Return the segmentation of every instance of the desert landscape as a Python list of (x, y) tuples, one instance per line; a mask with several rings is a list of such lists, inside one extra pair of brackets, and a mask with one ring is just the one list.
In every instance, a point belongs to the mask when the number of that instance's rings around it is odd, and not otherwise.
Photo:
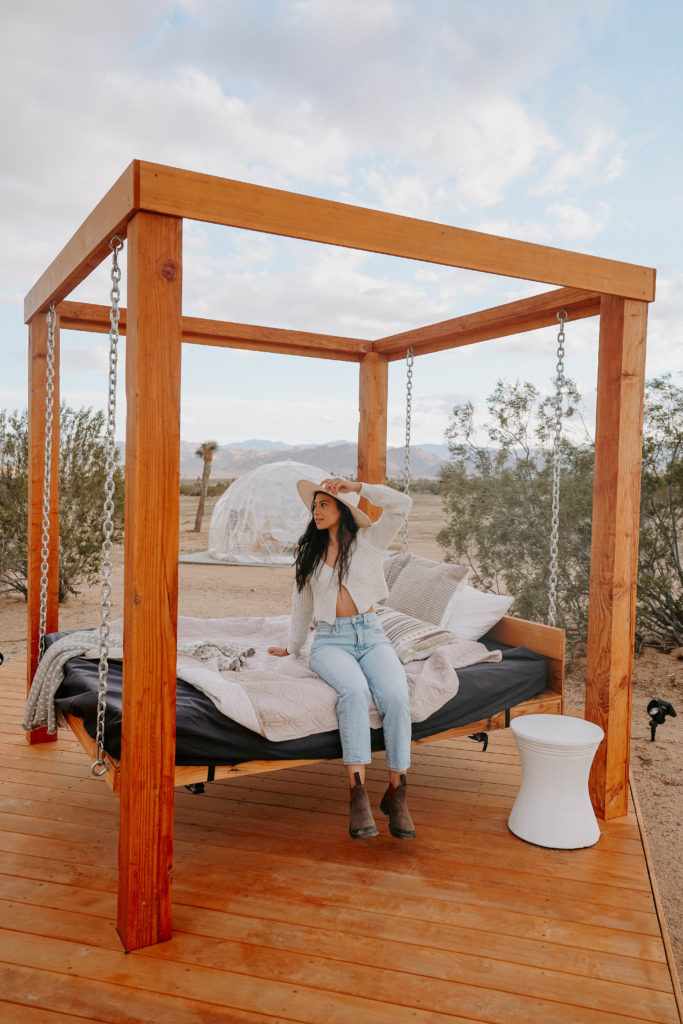
[[(631, 761), (632, 780), (646, 829), (646, 834), (679, 974), (683, 975), (683, 716), (683, 649), (667, 654), (647, 648), (636, 659), (634, 668)], [(293, 579), (293, 569), (181, 563), (179, 569), (179, 610), (182, 615), (214, 617), (283, 614), (288, 612)], [(442, 553), (434, 538), (444, 522), (440, 496), (420, 493), (415, 498), (409, 525), (409, 546), (414, 553), (438, 560)], [(0, 596), (0, 651), (6, 660), (25, 660), (26, 626), (26, 603), (19, 595)], [(92, 587), (69, 599), (60, 607), (60, 629), (93, 627), (99, 623), (100, 588)], [(201, 533), (193, 532), (198, 498), (180, 497), (180, 554), (206, 551), (211, 510), (216, 499), (209, 499)], [(569, 709), (583, 709), (585, 656), (579, 649), (568, 666), (566, 695)], [(658, 728), (655, 742), (651, 742), (647, 704), (654, 697), (671, 702), (679, 715)], [(114, 553), (112, 616), (122, 616), (123, 551), (119, 546)]]

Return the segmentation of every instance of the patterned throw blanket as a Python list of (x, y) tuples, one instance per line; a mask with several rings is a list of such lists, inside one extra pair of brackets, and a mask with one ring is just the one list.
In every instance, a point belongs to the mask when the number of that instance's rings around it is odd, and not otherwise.
[[(207, 695), (222, 714), (275, 742), (337, 729), (337, 693), (308, 668), (308, 658), (313, 632), (299, 657), (276, 658), (267, 654), (268, 646), (286, 646), (290, 616), (262, 618), (201, 619), (182, 617), (178, 620), (177, 676)], [(459, 685), (456, 669), (484, 661), (500, 661), (500, 651), (489, 652), (483, 644), (466, 640), (439, 647), (428, 659), (405, 664), (411, 698), (412, 721), (423, 721), (456, 695)], [(47, 725), (48, 731), (56, 731), (57, 723), (53, 698), (62, 680), (65, 662), (76, 655), (99, 661), (98, 632), (84, 631), (64, 636), (48, 648), (38, 668), (28, 700), (23, 727), (30, 730)], [(110, 659), (122, 659), (122, 619), (111, 623)], [(374, 729), (382, 724), (373, 703), (370, 716)]]

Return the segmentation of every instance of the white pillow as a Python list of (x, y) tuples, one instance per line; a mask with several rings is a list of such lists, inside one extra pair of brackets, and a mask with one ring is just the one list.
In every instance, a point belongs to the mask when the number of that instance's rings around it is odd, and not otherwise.
[(384, 605), (376, 607), (377, 616), (386, 634), (402, 663), (417, 660), (425, 660), (438, 647), (458, 641), (458, 637), (441, 627), (420, 620), (404, 614)]
[(438, 562), (412, 555), (389, 588), (389, 593), (386, 602), (390, 607), (426, 622), (444, 626), (454, 594), (465, 585), (470, 571), (469, 567)]
[(442, 625), (462, 639), (478, 640), (488, 632), (507, 612), (515, 598), (509, 596), (480, 592), (466, 585), (455, 593), (446, 617)]

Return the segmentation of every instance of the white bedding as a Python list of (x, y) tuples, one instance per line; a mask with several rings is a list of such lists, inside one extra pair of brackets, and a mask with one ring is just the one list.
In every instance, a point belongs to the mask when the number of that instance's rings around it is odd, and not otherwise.
[[(178, 654), (177, 675), (208, 696), (222, 714), (273, 741), (281, 741), (334, 730), (338, 727), (336, 715), (337, 693), (308, 668), (308, 656), (313, 637), (311, 633), (299, 657), (276, 658), (267, 653), (268, 646), (286, 646), (290, 616), (277, 617), (206, 619), (180, 617), (178, 623), (178, 643), (221, 642), (236, 644), (243, 649), (254, 648), (254, 653), (243, 659), (239, 671), (219, 671), (219, 659), (199, 660), (186, 654)], [(439, 647), (427, 660), (409, 662), (405, 666), (410, 691), (412, 721), (423, 721), (455, 695), (458, 689), (457, 669), (484, 661), (501, 661), (500, 651), (489, 652), (482, 643), (465, 640)], [(112, 639), (123, 632), (122, 619), (110, 624)], [(381, 721), (373, 703), (370, 714), (371, 726), (380, 727)], [(121, 659), (123, 651), (110, 643), (110, 658)], [(99, 661), (99, 650), (91, 649), (77, 652)], [(49, 659), (49, 647), (44, 658)]]
[[(254, 655), (248, 657), (239, 672), (217, 672), (211, 662), (198, 663), (194, 658), (181, 655), (178, 659), (178, 676), (205, 693), (222, 713), (271, 740), (280, 741), (333, 730), (338, 727), (336, 713), (337, 693), (308, 668), (308, 657), (313, 637), (312, 631), (299, 657), (276, 658), (266, 653), (269, 646), (286, 646), (289, 627), (289, 615), (276, 617), (212, 619), (181, 617), (178, 624), (178, 641), (185, 642), (202, 639), (239, 641), (240, 645), (255, 649)], [(459, 686), (456, 669), (484, 661), (500, 661), (500, 651), (489, 652), (483, 644), (471, 641), (461, 641), (437, 649), (427, 660), (405, 664), (411, 696), (411, 716), (413, 721), (423, 721), (456, 694)], [(371, 725), (379, 728), (381, 721), (373, 703), (371, 710)], [(112, 623), (113, 631), (123, 624)]]

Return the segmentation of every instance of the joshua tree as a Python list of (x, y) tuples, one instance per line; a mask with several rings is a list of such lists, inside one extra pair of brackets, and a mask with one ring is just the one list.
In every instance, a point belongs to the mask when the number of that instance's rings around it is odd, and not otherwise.
[(195, 456), (203, 458), (203, 470), (198, 507), (196, 517), (194, 528), (194, 532), (200, 532), (204, 513), (205, 502), (211, 470), (211, 465), (213, 457), (218, 448), (218, 442), (212, 441), (203, 442), (195, 452)]

